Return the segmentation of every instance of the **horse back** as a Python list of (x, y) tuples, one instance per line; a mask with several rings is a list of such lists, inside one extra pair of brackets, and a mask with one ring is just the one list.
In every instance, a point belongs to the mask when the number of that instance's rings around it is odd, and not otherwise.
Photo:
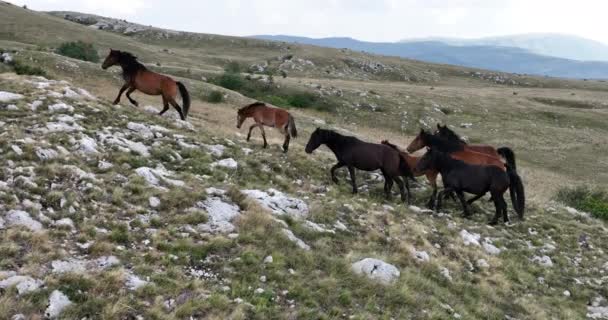
[(263, 105), (256, 108), (253, 115), (256, 121), (270, 127), (283, 128), (287, 125), (289, 118), (289, 113), (285, 110), (278, 108)]
[(465, 149), (475, 152), (483, 153), (496, 158), (500, 159), (500, 156), (497, 151), (493, 146), (480, 144), (473, 144), (471, 145), (467, 145), (466, 144)]
[(455, 159), (460, 160), (466, 163), (476, 165), (484, 165), (495, 166), (503, 171), (507, 171), (505, 165), (499, 157), (491, 156), (487, 154), (466, 149), (463, 150), (451, 153), (450, 156)]

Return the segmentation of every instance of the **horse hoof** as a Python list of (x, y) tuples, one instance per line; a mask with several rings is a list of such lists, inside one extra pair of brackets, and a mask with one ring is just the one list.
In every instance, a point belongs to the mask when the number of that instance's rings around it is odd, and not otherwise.
[(113, 105), (118, 105), (119, 103), (119, 101), (117, 100), (113, 102)]

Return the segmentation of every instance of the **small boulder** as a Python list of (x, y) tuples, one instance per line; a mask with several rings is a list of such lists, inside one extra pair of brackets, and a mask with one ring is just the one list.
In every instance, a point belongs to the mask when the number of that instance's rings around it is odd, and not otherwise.
[(66, 295), (59, 291), (55, 289), (52, 293), (49, 299), (49, 303), (48, 307), (45, 312), (45, 316), (50, 319), (57, 319), (63, 311), (66, 308), (72, 304), (72, 303)]
[(373, 280), (378, 282), (382, 284), (389, 284), (396, 280), (400, 276), (400, 272), (395, 266), (380, 260), (371, 258), (367, 258), (353, 264), (351, 268), (357, 274), (364, 275)]

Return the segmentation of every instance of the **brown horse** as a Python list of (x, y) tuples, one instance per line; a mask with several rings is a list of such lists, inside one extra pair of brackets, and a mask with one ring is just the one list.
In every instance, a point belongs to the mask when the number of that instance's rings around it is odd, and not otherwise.
[[(353, 194), (358, 193), (355, 174), (355, 169), (370, 171), (381, 170), (385, 180), (384, 189), (386, 198), (391, 200), (391, 191), (395, 181), (399, 187), (402, 201), (409, 204), (411, 201), (411, 196), (409, 184), (409, 179), (414, 179), (411, 169), (400, 155), (398, 151), (386, 145), (370, 143), (362, 141), (355, 137), (347, 136), (342, 135), (334, 131), (317, 128), (312, 134), (305, 148), (306, 153), (310, 154), (322, 145), (326, 145), (334, 154), (338, 162), (330, 170), (332, 181), (337, 184), (338, 180), (335, 174), (336, 170), (346, 166), (350, 173), (352, 189)], [(400, 177), (405, 177), (405, 182)]]
[(246, 106), (238, 110), (237, 119), (237, 127), (239, 130), (245, 120), (250, 117), (254, 119), (255, 123), (249, 129), (247, 140), (249, 142), (252, 131), (255, 127), (259, 127), (262, 133), (264, 144), (264, 149), (268, 146), (265, 133), (264, 126), (275, 127), (285, 136), (283, 147), (284, 152), (288, 151), (290, 139), (297, 137), (297, 131), (294, 117), (288, 112), (282, 109), (267, 106), (264, 102), (257, 102)]
[[(509, 160), (505, 165), (501, 158), (478, 152), (466, 149), (465, 144), (448, 140), (444, 138), (436, 136), (422, 129), (419, 134), (410, 144), (407, 149), (408, 152), (413, 153), (425, 147), (431, 148), (447, 154), (454, 159), (459, 160), (472, 165), (479, 165), (494, 166), (506, 172), (511, 180), (510, 187), (510, 192), (513, 206), (523, 219), (525, 201), (524, 188), (523, 183), (514, 166), (514, 156), (512, 159), (513, 166)], [(483, 193), (471, 199), (467, 202), (470, 204), (482, 197)]]
[(433, 193), (427, 204), (427, 208), (432, 208), (435, 202), (436, 197), (438, 192), (437, 181), (437, 177), (439, 173), (437, 170), (430, 169), (421, 171), (416, 170), (419, 161), (422, 159), (419, 157), (413, 156), (397, 147), (396, 145), (392, 144), (387, 140), (383, 140), (380, 144), (386, 145), (398, 151), (403, 160), (406, 162), (411, 169), (414, 176), (417, 177), (425, 175), (427, 179), (431, 185), (433, 189)]
[[(138, 90), (149, 95), (162, 95), (164, 109), (158, 115), (164, 114), (169, 108), (169, 103), (177, 110), (182, 120), (186, 120), (190, 105), (190, 97), (188, 92), (184, 85), (180, 82), (176, 82), (170, 77), (153, 72), (149, 70), (142, 64), (137, 61), (137, 58), (130, 53), (122, 51), (110, 49), (110, 53), (106, 58), (102, 65), (102, 69), (106, 69), (115, 65), (119, 65), (122, 69), (122, 76), (125, 82), (115, 99), (114, 104), (119, 104), (122, 93), (126, 90), (126, 96), (133, 105), (138, 106), (138, 102), (132, 99), (130, 95), (133, 91)], [(178, 92), (179, 91), (183, 101), (183, 110), (175, 100)]]
[(435, 135), (448, 140), (449, 141), (461, 144), (464, 148), (466, 150), (474, 151), (482, 153), (487, 154), (494, 157), (503, 157), (510, 166), (514, 169), (516, 169), (515, 153), (510, 148), (506, 147), (496, 148), (492, 146), (488, 145), (478, 144), (469, 144), (460, 137), (453, 131), (446, 126), (441, 126), (440, 124), (436, 124), (438, 129), (435, 133)]

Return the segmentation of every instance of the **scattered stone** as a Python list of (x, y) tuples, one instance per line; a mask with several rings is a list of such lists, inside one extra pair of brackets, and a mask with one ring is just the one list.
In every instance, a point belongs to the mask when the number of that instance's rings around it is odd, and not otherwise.
[(565, 290), (563, 293), (564, 296), (567, 297), (571, 297), (571, 292), (569, 290)]
[(267, 256), (264, 260), (263, 262), (266, 264), (272, 264), (273, 262), (273, 258), (270, 254), (270, 256)]
[(445, 277), (447, 280), (451, 282), (453, 280), (450, 274), (450, 270), (444, 267), (440, 270), (441, 275)]
[(0, 103), (5, 103), (11, 101), (23, 99), (24, 97), (23, 95), (9, 92), (4, 91), (0, 91)]
[(43, 285), (43, 281), (27, 276), (20, 276), (14, 275), (4, 280), (0, 281), (0, 289), (6, 289), (15, 286), (17, 290), (19, 295), (21, 295), (35, 291), (39, 289)]
[(285, 229), (282, 229), (283, 234), (291, 241), (293, 242), (300, 248), (307, 251), (311, 249), (310, 246), (305, 243), (300, 239), (295, 236), (291, 230), (287, 229), (283, 228)]
[(256, 294), (262, 294), (266, 291), (265, 290), (261, 288), (257, 288), (254, 292)]
[(174, 186), (182, 187), (186, 184), (182, 181), (168, 178), (173, 174), (168, 171), (160, 164), (156, 169), (154, 169), (147, 167), (141, 167), (135, 170), (137, 174), (145, 179), (147, 183), (153, 186), (160, 186), (161, 182)]
[(59, 156), (58, 152), (52, 149), (49, 149), (37, 148), (35, 152), (37, 156), (41, 161), (45, 161), (57, 158)]
[(55, 113), (65, 113), (63, 112), (73, 113), (74, 111), (74, 107), (70, 105), (68, 105), (64, 103), (58, 103), (56, 104), (50, 105), (48, 106), (48, 110)]
[(490, 267), (489, 263), (484, 259), (478, 259), (476, 263), (477, 267), (481, 269), (486, 269)]
[(499, 255), (501, 252), (501, 250), (495, 246), (487, 239), (485, 239), (485, 241), (483, 243), (483, 247), (486, 252), (491, 255)]
[(535, 262), (544, 267), (549, 267), (547, 268), (553, 267), (553, 263), (550, 257), (549, 256), (545, 256), (539, 257), (540, 256), (536, 256), (532, 258), (532, 261)]
[(460, 233), (460, 235), (465, 245), (471, 245), (480, 246), (480, 242), (481, 236), (478, 234), (474, 233), (470, 233), (466, 230), (463, 229)]
[(72, 303), (66, 295), (59, 291), (55, 289), (52, 293), (49, 299), (49, 305), (45, 312), (45, 316), (50, 319), (54, 319), (58, 318), (64, 309), (72, 304)]
[(153, 196), (148, 198), (150, 207), (155, 208), (159, 207), (161, 203), (160, 199), (156, 197)]
[(134, 291), (148, 284), (148, 281), (143, 280), (139, 277), (135, 275), (130, 272), (128, 272), (126, 277), (125, 284), (128, 289), (132, 291)]
[(215, 144), (217, 145), (203, 145), (210, 153), (212, 155), (219, 158), (220, 156), (221, 158), (224, 153), (226, 148), (225, 146), (220, 144)]
[(235, 160), (231, 158), (227, 158), (213, 163), (210, 165), (212, 168), (219, 167), (217, 166), (230, 169), (236, 169), (238, 168), (238, 164)]
[(366, 258), (362, 260), (355, 263), (351, 267), (354, 273), (362, 275), (365, 275), (369, 278), (383, 284), (389, 284), (396, 280), (400, 276), (400, 272), (395, 266), (380, 260), (371, 258)]
[(216, 233), (229, 233), (234, 232), (235, 228), (231, 221), (235, 218), (240, 215), (240, 209), (237, 205), (225, 202), (222, 198), (214, 197), (201, 202), (197, 203), (198, 207), (205, 210), (208, 214), (208, 222), (204, 224), (200, 224), (197, 228), (203, 232)]
[(279, 216), (286, 215), (298, 219), (303, 219), (307, 217), (309, 212), (309, 208), (305, 202), (299, 199), (289, 197), (277, 190), (273, 189), (268, 189), (267, 192), (256, 190), (243, 190), (242, 192), (249, 197), (255, 200), (272, 213)]
[(18, 210), (12, 210), (7, 213), (5, 218), (7, 226), (22, 226), (34, 232), (43, 230), (43, 227), (41, 223), (33, 219), (27, 212)]
[(474, 125), (471, 123), (461, 123), (460, 126), (461, 128), (468, 129), (472, 127)]
[(60, 227), (66, 227), (70, 229), (75, 229), (75, 225), (72, 219), (68, 218), (64, 218), (59, 220), (58, 219), (55, 223), (55, 226)]
[(312, 222), (307, 220), (307, 221), (304, 222), (304, 225), (311, 230), (321, 233), (326, 233), (335, 234), (335, 232), (336, 231), (325, 228), (325, 226)]
[(15, 145), (11, 145), (11, 150), (12, 148), (13, 152), (19, 156), (21, 156), (23, 153), (23, 151), (19, 146)]
[(97, 151), (98, 146), (96, 140), (92, 138), (87, 135), (83, 135), (79, 142), (79, 151), (80, 151), (86, 154), (98, 154), (98, 149)]
[(413, 249), (412, 254), (415, 259), (419, 262), (429, 262), (430, 260), (430, 255), (425, 251), (418, 251), (415, 249)]

